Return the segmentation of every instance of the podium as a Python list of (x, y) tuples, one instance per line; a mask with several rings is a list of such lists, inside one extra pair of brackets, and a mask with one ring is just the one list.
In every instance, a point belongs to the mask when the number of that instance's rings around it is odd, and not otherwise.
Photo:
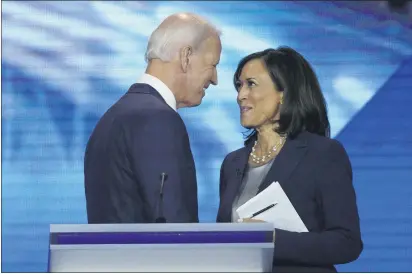
[(271, 272), (274, 248), (273, 237), (273, 225), (268, 223), (199, 223), (176, 224), (97, 224), (75, 225), (50, 225), (49, 272), (209, 272)]

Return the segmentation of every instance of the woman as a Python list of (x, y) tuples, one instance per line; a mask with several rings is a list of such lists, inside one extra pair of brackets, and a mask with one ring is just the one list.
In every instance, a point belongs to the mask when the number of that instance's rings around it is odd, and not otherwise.
[(329, 124), (325, 102), (316, 76), (310, 65), (298, 52), (286, 47), (281, 47), (251, 54), (240, 61), (234, 76), (234, 83), (238, 94), (237, 99), (240, 109), (242, 126), (253, 130), (245, 142), (245, 147), (228, 154), (222, 163), (220, 182), (220, 204), (217, 218), (217, 222), (238, 222), (236, 209), (248, 200), (262, 191), (274, 181), (278, 181), (305, 225), (309, 232), (300, 233), (278, 229), (274, 230), (275, 249), (273, 267), (274, 272), (336, 272), (334, 265), (347, 263), (357, 259), (363, 249), (355, 193), (352, 183), (352, 171), (350, 162), (343, 146), (337, 141), (329, 138)]

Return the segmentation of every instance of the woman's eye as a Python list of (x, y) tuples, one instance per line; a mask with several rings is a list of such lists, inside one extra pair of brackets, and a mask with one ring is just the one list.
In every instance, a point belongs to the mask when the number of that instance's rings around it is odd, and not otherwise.
[(248, 81), (248, 85), (249, 87), (253, 87), (257, 85), (253, 82), (251, 81)]

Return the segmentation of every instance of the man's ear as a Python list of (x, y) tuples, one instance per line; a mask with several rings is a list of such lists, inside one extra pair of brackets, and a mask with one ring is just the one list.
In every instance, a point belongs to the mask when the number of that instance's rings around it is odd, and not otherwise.
[(187, 72), (190, 62), (190, 58), (193, 53), (193, 50), (191, 46), (185, 46), (187, 47), (183, 47), (180, 52), (180, 58), (182, 70), (185, 74)]

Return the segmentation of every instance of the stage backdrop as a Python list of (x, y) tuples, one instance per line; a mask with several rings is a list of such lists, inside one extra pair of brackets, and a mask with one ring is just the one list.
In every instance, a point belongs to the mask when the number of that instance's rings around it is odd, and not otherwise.
[(217, 210), (219, 169), (225, 155), (242, 146), (244, 128), (239, 125), (239, 112), (236, 102), (236, 93), (232, 85), (232, 75), (240, 58), (252, 52), (284, 45), (291, 46), (303, 54), (315, 68), (327, 100), (333, 136), (343, 142), (352, 160), (365, 249), (357, 262), (337, 267), (341, 271), (412, 271), (412, 171), (411, 72), (412, 36), (410, 28), (395, 21), (387, 21), (367, 10), (357, 12), (347, 8), (344, 3), (308, 2), (149, 2), (70, 1), (66, 2), (8, 1), (2, 3), (2, 251), (2, 271), (45, 271), (47, 264), (49, 223), (86, 223), (85, 199), (83, 181), (83, 158), (86, 142), (99, 117), (136, 81), (145, 68), (144, 53), (149, 35), (166, 16), (178, 11), (192, 11), (206, 16), (222, 30), (223, 54), (218, 68), (219, 86), (209, 89), (201, 107), (179, 110), (188, 128), (196, 163), (199, 186), (199, 208), (201, 222), (214, 222)]

